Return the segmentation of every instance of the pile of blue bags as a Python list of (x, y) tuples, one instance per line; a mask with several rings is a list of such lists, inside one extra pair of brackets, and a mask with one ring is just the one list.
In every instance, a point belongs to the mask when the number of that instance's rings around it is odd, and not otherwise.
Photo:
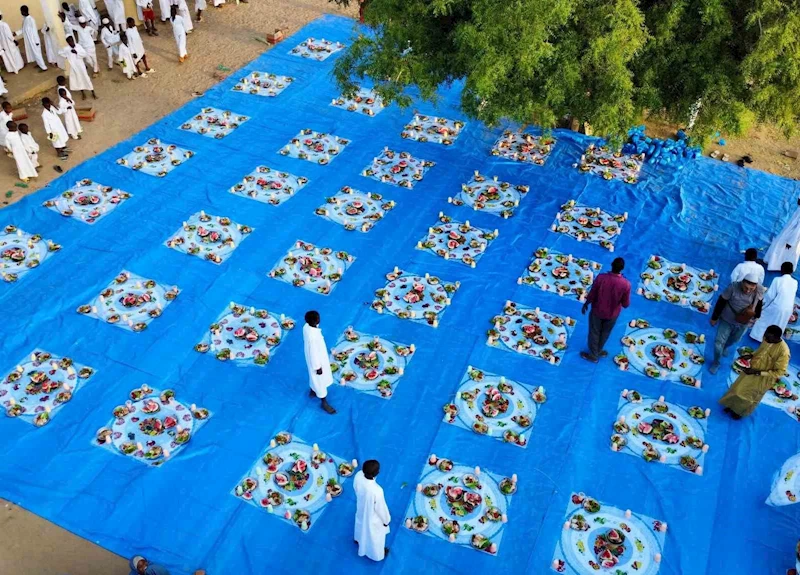
[(652, 164), (679, 167), (689, 160), (694, 159), (702, 153), (699, 147), (689, 145), (686, 133), (682, 130), (678, 131), (676, 140), (663, 140), (647, 137), (645, 133), (645, 125), (632, 128), (629, 132), (629, 141), (622, 147), (622, 152), (626, 154), (645, 154), (645, 161)]

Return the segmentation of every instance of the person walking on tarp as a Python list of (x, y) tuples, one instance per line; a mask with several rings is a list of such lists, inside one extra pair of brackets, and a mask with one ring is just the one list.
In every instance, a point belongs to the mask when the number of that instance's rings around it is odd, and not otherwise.
[(368, 460), (363, 465), (362, 469), (354, 477), (353, 489), (356, 495), (356, 513), (354, 531), (354, 540), (358, 547), (358, 556), (365, 556), (374, 561), (382, 561), (390, 551), (385, 546), (385, 541), (391, 519), (382, 488), (375, 479), (380, 471), (380, 463), (376, 460)]
[(597, 363), (599, 358), (608, 356), (608, 352), (604, 350), (605, 344), (616, 322), (622, 308), (627, 308), (630, 304), (630, 298), (631, 284), (621, 273), (625, 265), (624, 259), (618, 257), (612, 262), (611, 271), (599, 275), (593, 283), (582, 309), (584, 316), (590, 307), (589, 319), (588, 352), (583, 351), (579, 354), (585, 360)]
[(320, 314), (316, 311), (308, 311), (305, 315), (306, 323), (303, 328), (304, 353), (308, 371), (310, 388), (309, 395), (321, 399), (321, 408), (329, 414), (335, 414), (336, 410), (327, 402), (328, 388), (333, 382), (328, 349), (321, 330), (319, 326), (320, 322)]
[(753, 412), (764, 396), (786, 372), (790, 358), (790, 351), (786, 343), (782, 339), (782, 329), (776, 325), (771, 325), (765, 330), (762, 343), (753, 354), (744, 354), (740, 359), (749, 362), (749, 366), (743, 368), (737, 379), (727, 392), (718, 402), (724, 406), (724, 411), (736, 419), (749, 415)]
[(731, 283), (723, 292), (718, 299), (712, 312), (710, 323), (713, 327), (718, 325), (715, 340), (713, 361), (709, 369), (710, 373), (716, 374), (720, 365), (720, 357), (726, 354), (728, 349), (738, 342), (753, 320), (760, 317), (763, 300), (764, 288), (758, 284), (758, 276), (751, 271), (739, 282)]

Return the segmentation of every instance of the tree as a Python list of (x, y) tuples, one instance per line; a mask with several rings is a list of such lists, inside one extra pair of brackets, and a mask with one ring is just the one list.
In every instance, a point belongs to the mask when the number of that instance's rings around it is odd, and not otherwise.
[[(464, 114), (493, 126), (502, 118), (549, 127), (566, 115), (592, 124), (594, 131), (619, 140), (648, 113), (685, 125), (695, 105), (700, 107), (691, 137), (701, 143), (717, 130), (741, 135), (755, 121), (774, 122), (790, 136), (800, 118), (800, 0), (368, 0), (364, 16), (371, 33), (359, 35), (335, 65), (334, 76), (345, 93), (352, 95), (363, 80), (369, 77), (384, 100), (409, 106), (415, 89), (423, 99), (435, 101), (437, 88), (463, 80), (461, 103)], [(329, 0), (345, 7), (354, 0)]]

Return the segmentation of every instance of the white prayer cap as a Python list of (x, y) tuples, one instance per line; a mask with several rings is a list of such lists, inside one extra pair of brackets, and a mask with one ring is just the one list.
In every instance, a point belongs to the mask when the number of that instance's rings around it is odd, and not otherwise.
[(108, 24), (110, 22), (108, 18), (103, 18), (102, 21), (103, 24)]
[(82, 16), (81, 15), (78, 19), (78, 22), (81, 23), (86, 23), (86, 18)]
[(758, 275), (754, 272), (749, 272), (743, 277), (744, 281), (747, 281), (751, 283), (758, 284)]

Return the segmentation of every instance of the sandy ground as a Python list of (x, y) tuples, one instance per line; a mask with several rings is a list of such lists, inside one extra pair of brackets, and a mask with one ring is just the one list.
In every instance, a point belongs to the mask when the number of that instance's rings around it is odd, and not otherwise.
[[(104, 48), (98, 44), (100, 76), (93, 80), (98, 98), (94, 103), (97, 114), (95, 122), (83, 122), (84, 133), (81, 141), (71, 141), (72, 154), (67, 162), (59, 161), (44, 132), (41, 120), (41, 96), (25, 104), (29, 114), (28, 123), (40, 148), (40, 175), (25, 188), (14, 186), (19, 182), (14, 160), (0, 156), (0, 207), (40, 188), (59, 175), (52, 167), (58, 165), (65, 171), (110, 147), (165, 116), (191, 99), (195, 91), (202, 92), (220, 80), (213, 76), (220, 64), (235, 71), (270, 47), (254, 39), (280, 28), (288, 28), (290, 34), (324, 13), (335, 13), (353, 16), (358, 12), (352, 8), (344, 12), (326, 0), (250, 0), (249, 4), (236, 5), (234, 0), (229, 0), (222, 9), (209, 8), (188, 38), (189, 59), (183, 64), (178, 63), (176, 46), (169, 23), (158, 24), (159, 37), (148, 37), (140, 27), (149, 65), (156, 71), (145, 78), (128, 81), (119, 67), (109, 72)], [(4, 73), (8, 96), (14, 96), (15, 88), (32, 85), (31, 75), (39, 75), (34, 67), (27, 66), (17, 77)], [(6, 197), (8, 190), (14, 192), (10, 198)], [(74, 94), (78, 104), (84, 103)], [(55, 89), (49, 96), (55, 99)]]
[[(342, 13), (326, 0), (254, 0), (238, 6), (229, 3), (222, 9), (209, 9), (188, 39), (189, 58), (184, 64), (178, 65), (176, 48), (169, 23), (159, 26), (160, 37), (152, 38), (142, 33), (149, 64), (157, 71), (146, 78), (129, 82), (118, 68), (111, 72), (106, 69), (106, 53), (99, 48), (101, 72), (94, 82), (99, 99), (95, 103), (97, 118), (95, 122), (85, 122), (83, 140), (72, 143), (73, 152), (68, 162), (60, 162), (43, 134), (38, 99), (26, 105), (31, 116), (27, 121), (41, 147), (40, 160), (43, 166), (38, 180), (31, 180), (28, 188), (14, 187), (18, 181), (14, 161), (0, 156), (0, 201), (11, 203), (40, 188), (59, 175), (52, 167), (59, 164), (65, 171), (113, 145), (168, 114), (191, 99), (194, 91), (203, 92), (219, 80), (213, 76), (218, 64), (236, 70), (269, 48), (253, 37), (263, 37), (276, 28), (288, 28), (290, 34), (325, 12)], [(127, 561), (31, 513), (0, 499), (0, 539), (4, 548), (0, 555), (0, 575), (128, 575)], [(6, 75), (7, 87), (13, 96), (15, 86), (30, 85), (32, 80)], [(38, 74), (29, 68), (19, 74)], [(10, 198), (5, 197), (6, 190), (14, 192)]]

